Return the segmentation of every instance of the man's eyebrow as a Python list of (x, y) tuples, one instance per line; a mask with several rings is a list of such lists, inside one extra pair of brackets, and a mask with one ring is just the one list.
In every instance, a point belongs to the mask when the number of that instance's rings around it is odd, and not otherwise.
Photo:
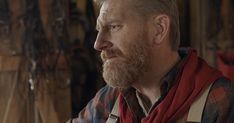
[(118, 19), (112, 18), (107, 19), (109, 20), (102, 21), (99, 19), (97, 19), (96, 30), (99, 30), (101, 25), (101, 28), (103, 26), (110, 25), (114, 23), (120, 23), (122, 22)]
[(101, 23), (99, 19), (97, 19), (96, 26), (96, 30), (99, 30), (100, 26)]
[(99, 29), (99, 24), (97, 23), (95, 29), (96, 27), (97, 32)]
[(100, 25), (100, 24), (104, 26), (105, 25), (109, 25), (115, 23), (121, 23), (121, 21), (117, 19), (109, 19), (111, 20), (106, 20), (106, 21), (101, 23), (100, 21), (96, 23), (98, 24), (96, 25)]
[(119, 19), (111, 18), (105, 22), (108, 24), (117, 23), (121, 23), (121, 21)]

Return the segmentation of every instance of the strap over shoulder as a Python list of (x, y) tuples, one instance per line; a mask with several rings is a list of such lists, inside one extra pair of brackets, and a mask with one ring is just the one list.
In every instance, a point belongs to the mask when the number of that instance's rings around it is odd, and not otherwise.
[(119, 121), (119, 98), (121, 97), (118, 96), (112, 109), (111, 113), (110, 113), (108, 118), (106, 122), (107, 123), (118, 123)]
[(187, 123), (200, 123), (202, 119), (202, 116), (206, 101), (210, 90), (213, 84), (211, 84), (202, 94), (191, 106), (189, 112), (187, 119)]

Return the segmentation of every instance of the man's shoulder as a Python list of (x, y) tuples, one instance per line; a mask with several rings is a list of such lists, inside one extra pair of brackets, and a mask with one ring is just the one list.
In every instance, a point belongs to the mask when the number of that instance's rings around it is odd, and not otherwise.
[(205, 108), (203, 112), (203, 121), (204, 123), (223, 122), (232, 122), (234, 121), (234, 117), (233, 119), (232, 116), (234, 112), (234, 83), (229, 80), (229, 79), (222, 77), (215, 81), (210, 91), (207, 99)]
[(106, 102), (107, 103), (112, 103), (110, 102), (115, 101), (118, 96), (120, 92), (120, 89), (111, 87), (112, 86), (106, 85), (104, 87), (99, 90), (96, 94), (94, 98), (94, 100), (97, 100), (99, 102), (100, 101), (104, 103)]
[(84, 109), (80, 112), (78, 117), (72, 120), (72, 122), (77, 123), (105, 123), (108, 116), (111, 111), (112, 108), (119, 94), (119, 89), (110, 87), (111, 86), (105, 85), (107, 86), (102, 87), (96, 94), (94, 98), (88, 103)]
[(232, 105), (234, 102), (234, 82), (233, 82), (228, 79), (224, 77), (222, 77), (215, 81), (212, 87), (208, 96), (207, 102), (210, 106), (214, 106), (218, 108), (223, 108), (227, 107), (232, 106)]
[(208, 99), (212, 100), (210, 101), (214, 103), (216, 102), (225, 101), (223, 100), (227, 101), (228, 100), (233, 101), (234, 99), (234, 82), (233, 82), (228, 79), (224, 77), (222, 77), (215, 81), (210, 91), (208, 98)]

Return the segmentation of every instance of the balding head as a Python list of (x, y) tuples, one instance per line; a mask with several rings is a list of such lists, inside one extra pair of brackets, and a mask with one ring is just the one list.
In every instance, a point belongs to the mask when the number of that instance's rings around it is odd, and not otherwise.
[[(127, 0), (134, 10), (140, 16), (144, 18), (146, 18), (152, 15), (157, 14), (164, 14), (168, 15), (171, 20), (170, 23), (170, 33), (169, 31), (170, 39), (170, 43), (172, 50), (177, 50), (179, 46), (180, 42), (180, 38), (179, 21), (179, 16), (176, 0)], [(102, 6), (105, 1), (108, 1), (106, 0), (94, 0), (94, 2), (98, 4), (100, 6)]]

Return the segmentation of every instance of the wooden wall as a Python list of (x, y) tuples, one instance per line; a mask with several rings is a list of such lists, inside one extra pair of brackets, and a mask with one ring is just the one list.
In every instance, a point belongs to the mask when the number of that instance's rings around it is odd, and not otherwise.
[[(67, 31), (68, 23), (68, 4), (66, 0), (37, 0), (33, 6), (29, 6), (33, 0), (5, 0), (9, 17), (7, 21), (0, 21), (0, 30), (4, 32), (0, 34), (0, 111), (0, 123), (64, 123), (71, 117), (70, 90), (70, 73), (68, 61), (69, 57), (68, 52), (63, 49), (60, 44), (69, 40), (69, 36)], [(38, 6), (39, 15), (32, 12), (34, 8), (29, 8)], [(31, 48), (39, 48), (36, 53), (29, 49)], [(34, 18), (29, 19), (31, 13), (33, 14)], [(51, 48), (39, 49), (45, 47), (49, 46)], [(50, 13), (56, 11), (56, 14)], [(42, 28), (39, 31), (37, 27)], [(37, 18), (40, 20), (32, 20)], [(58, 8), (55, 8), (56, 4)]]

